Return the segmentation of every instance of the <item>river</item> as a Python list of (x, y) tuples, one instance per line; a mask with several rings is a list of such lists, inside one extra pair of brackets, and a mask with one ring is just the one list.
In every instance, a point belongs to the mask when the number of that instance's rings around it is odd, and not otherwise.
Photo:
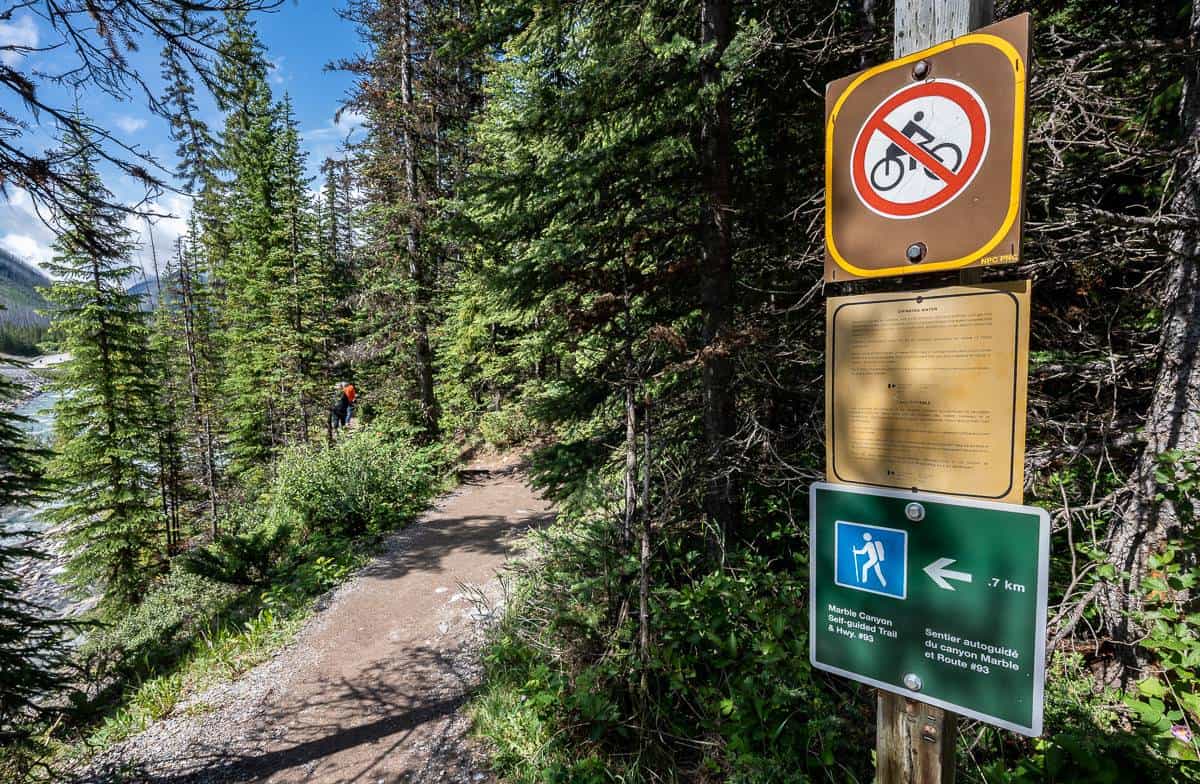
[[(42, 606), (50, 616), (76, 615), (84, 609), (86, 605), (69, 595), (66, 589), (56, 578), (62, 573), (64, 561), (53, 538), (40, 536), (48, 527), (42, 516), (49, 503), (30, 507), (8, 507), (0, 510), (1, 531), (31, 531), (35, 536), (22, 538), (50, 556), (43, 559), (18, 559), (13, 566), (22, 579), (21, 598)], [(40, 391), (16, 407), (16, 412), (28, 419), (20, 426), (29, 436), (46, 446), (50, 446), (53, 421), (51, 409), (58, 398), (58, 392)], [(5, 367), (2, 372), (15, 376), (24, 383), (29, 384), (33, 381), (29, 370), (18, 371)], [(33, 369), (54, 364), (58, 357), (41, 357), (30, 364)]]

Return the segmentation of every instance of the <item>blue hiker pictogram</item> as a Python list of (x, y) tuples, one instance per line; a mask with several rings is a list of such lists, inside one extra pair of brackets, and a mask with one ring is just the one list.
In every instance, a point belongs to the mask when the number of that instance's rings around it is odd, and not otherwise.
[(835, 531), (835, 583), (840, 586), (901, 599), (906, 599), (907, 551), (907, 532), (897, 529), (837, 521)]

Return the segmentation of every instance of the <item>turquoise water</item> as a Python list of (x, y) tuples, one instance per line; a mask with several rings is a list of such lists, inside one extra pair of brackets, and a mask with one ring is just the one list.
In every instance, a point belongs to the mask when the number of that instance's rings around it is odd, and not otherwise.
[[(65, 588), (57, 581), (61, 570), (61, 560), (56, 558), (38, 560), (20, 559), (12, 564), (23, 581), (22, 597), (40, 606), (48, 616), (73, 614), (73, 603)], [(47, 523), (41, 518), (48, 505), (44, 504), (32, 507), (8, 507), (0, 510), (0, 531), (17, 531), (25, 534), (8, 538), (25, 544), (31, 541), (37, 548), (45, 552), (51, 549), (49, 541), (41, 541), (37, 534), (47, 529)], [(28, 418), (22, 425), (23, 430), (46, 446), (50, 445), (53, 417), (50, 410), (58, 397), (57, 393), (44, 392), (32, 398), (17, 408), (16, 412)]]
[(55, 392), (42, 392), (15, 409), (17, 413), (30, 419), (21, 428), (48, 446), (50, 441), (53, 419), (50, 409), (58, 399), (59, 394)]
[[(22, 429), (45, 446), (50, 446), (53, 418), (50, 409), (58, 397), (57, 393), (44, 392), (27, 401), (16, 409), (16, 413), (28, 417), (28, 421), (22, 424)], [(17, 508), (11, 507), (0, 510), (0, 520), (3, 524), (0, 530), (42, 531), (46, 526), (39, 516), (46, 506), (41, 505), (30, 508)]]

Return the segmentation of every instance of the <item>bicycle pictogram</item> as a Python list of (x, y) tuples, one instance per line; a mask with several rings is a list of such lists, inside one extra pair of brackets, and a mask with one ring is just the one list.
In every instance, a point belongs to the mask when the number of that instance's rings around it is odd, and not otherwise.
[(981, 167), (988, 146), (989, 124), (987, 112), (979, 96), (964, 84), (947, 79), (907, 85), (884, 99), (868, 117), (855, 140), (851, 163), (851, 181), (860, 200), (872, 211), (887, 218), (904, 219), (925, 215), (940, 209), (964, 191)]
[[(885, 157), (876, 162), (870, 172), (870, 182), (878, 192), (887, 192), (900, 185), (907, 173), (911, 173), (917, 170), (919, 163), (917, 158), (909, 155), (903, 148), (893, 142), (888, 145)], [(961, 148), (952, 142), (943, 142), (935, 144), (937, 138), (919, 124), (924, 118), (924, 112), (918, 110), (901, 130), (902, 134), (913, 141), (917, 135), (922, 136), (922, 141), (916, 141), (917, 146), (936, 158), (951, 172), (957, 172), (963, 161), (963, 153)], [(940, 179), (939, 175), (927, 168), (922, 167), (924, 174), (932, 180)]]

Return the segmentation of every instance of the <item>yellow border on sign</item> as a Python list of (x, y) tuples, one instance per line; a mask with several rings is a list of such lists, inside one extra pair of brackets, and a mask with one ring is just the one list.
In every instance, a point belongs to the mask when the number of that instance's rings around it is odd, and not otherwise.
[[(1023, 168), (1026, 68), (1020, 54), (1012, 44), (1000, 37), (987, 34), (967, 34), (936, 46), (867, 70), (852, 82), (837, 100), (830, 114), (826, 132), (825, 176), (826, 182), (826, 209), (825, 230), (827, 247), (831, 256), (840, 267), (860, 277), (880, 277), (899, 274), (913, 274), (964, 267), (986, 255), (1004, 238), (1016, 220), (1020, 205)], [(979, 44), (996, 48), (1020, 65), (1015, 77), (1012, 175), (1009, 209), (1000, 229), (980, 250), (956, 259), (919, 265), (891, 267), (882, 269), (862, 269), (850, 263), (837, 250), (832, 231), (832, 205), (833, 138), (835, 122), (843, 104), (853, 91), (867, 80), (879, 74), (955, 47), (970, 44)]]

